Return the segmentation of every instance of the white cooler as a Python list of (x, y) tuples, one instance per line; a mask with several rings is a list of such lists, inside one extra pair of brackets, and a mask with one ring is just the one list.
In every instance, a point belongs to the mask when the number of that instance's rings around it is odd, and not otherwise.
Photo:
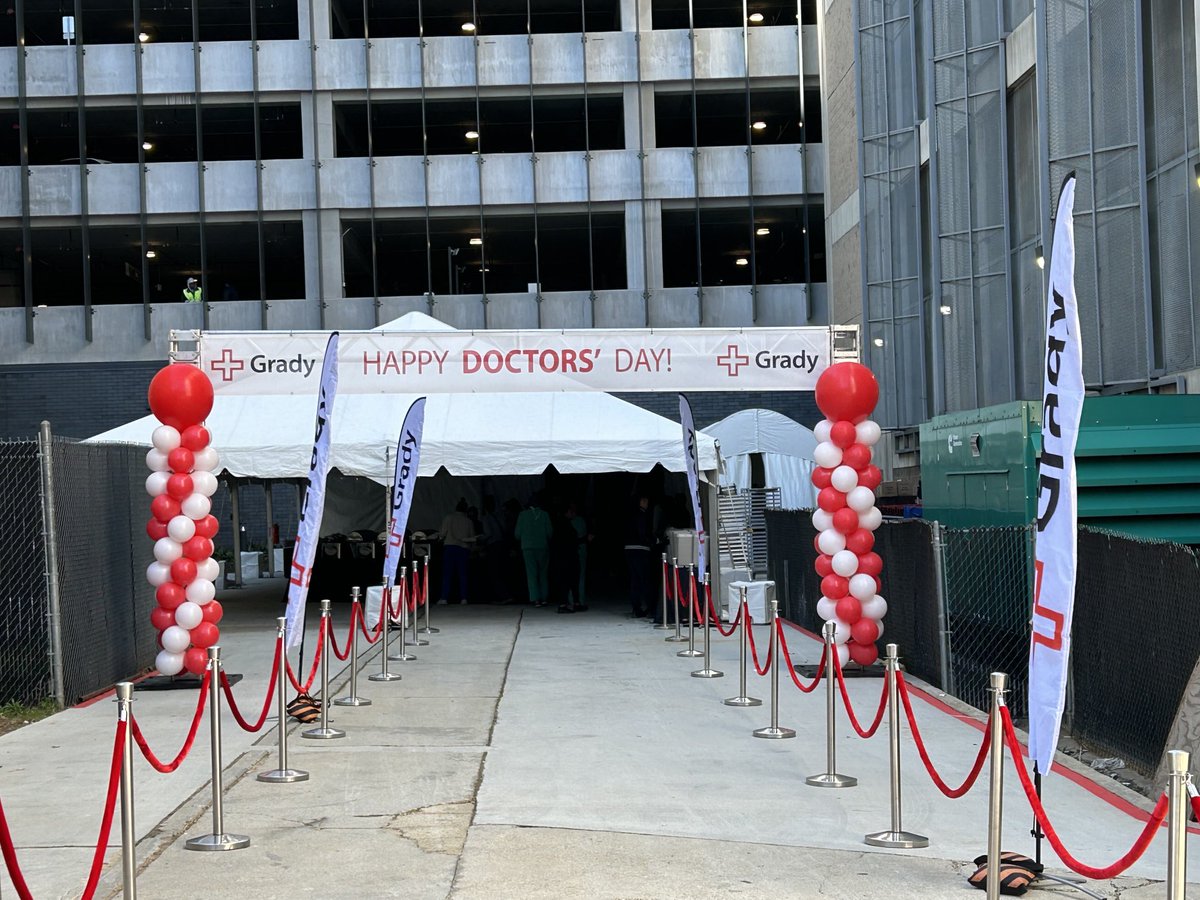
[[(381, 611), (383, 585), (376, 585), (367, 587), (364, 612), (366, 624), (368, 631), (372, 631), (378, 623)], [(394, 608), (397, 601), (394, 595), (391, 602)], [(400, 619), (392, 620), (399, 624)]]
[(258, 579), (260, 575), (261, 554), (257, 552), (241, 552), (241, 571), (243, 583)]
[(775, 599), (775, 581), (735, 581), (728, 584), (727, 593), (727, 599), (730, 619), (736, 616), (741, 602), (740, 594), (743, 586), (746, 590), (748, 611), (755, 624), (762, 624), (768, 622), (770, 601)]

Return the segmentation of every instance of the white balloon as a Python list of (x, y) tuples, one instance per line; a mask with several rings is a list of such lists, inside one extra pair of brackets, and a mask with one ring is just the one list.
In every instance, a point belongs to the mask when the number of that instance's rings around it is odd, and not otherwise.
[(167, 565), (182, 557), (183, 553), (182, 547), (180, 543), (167, 536), (156, 541), (154, 547), (154, 554), (157, 561)]
[(181, 506), (182, 514), (194, 520), (201, 519), (208, 515), (211, 509), (211, 502), (209, 498), (200, 493), (193, 493), (183, 500)]
[(146, 577), (148, 582), (155, 587), (161, 586), (171, 580), (170, 565), (156, 561), (148, 565), (146, 572)]
[(861, 601), (861, 608), (862, 616), (879, 622), (887, 613), (888, 605), (884, 597), (878, 594), (874, 595)]
[(876, 589), (876, 585), (873, 577), (864, 573), (854, 574), (850, 579), (849, 592), (855, 597), (863, 602), (868, 601), (875, 593)]
[(193, 485), (194, 491), (210, 498), (218, 490), (218, 481), (215, 475), (205, 470), (197, 470), (192, 473)]
[(822, 532), (832, 527), (833, 523), (832, 514), (817, 507), (812, 516), (812, 523), (814, 527), (818, 532)]
[(195, 534), (195, 521), (188, 517), (183, 515), (179, 515), (172, 518), (168, 523), (167, 529), (169, 537), (175, 541), (182, 543), (192, 538)]
[(849, 550), (843, 550), (833, 555), (831, 563), (835, 573), (844, 577), (850, 577), (857, 571), (858, 565), (858, 558), (856, 554)]
[(156, 497), (166, 492), (167, 482), (171, 473), (164, 471), (155, 471), (150, 473), (145, 482), (146, 491), (152, 497)]
[(219, 456), (216, 450), (210, 445), (194, 453), (194, 458), (193, 469), (196, 471), (202, 470), (211, 472), (216, 470), (219, 465)]
[(203, 613), (199, 605), (192, 602), (185, 602), (176, 608), (174, 615), (176, 625), (185, 630), (189, 631), (201, 623), (203, 617)]
[(834, 423), (830, 420), (824, 418), (815, 425), (813, 431), (818, 443), (828, 442), (830, 438), (831, 429)]
[(846, 502), (849, 507), (861, 513), (873, 507), (875, 501), (875, 497), (871, 489), (864, 486), (857, 486), (847, 494)]
[(823, 596), (817, 601), (816, 610), (820, 618), (825, 621), (832, 619), (836, 616), (836, 607), (837, 601)]
[(882, 514), (878, 508), (872, 507), (860, 513), (859, 522), (860, 527), (870, 531), (874, 531), (882, 524)]
[(848, 646), (845, 644), (840, 644), (835, 647), (838, 655), (839, 663), (843, 668), (847, 665), (850, 659), (849, 650)]
[(833, 472), (831, 476), (831, 483), (834, 488), (846, 494), (858, 486), (858, 474), (852, 467), (845, 465), (840, 465)]
[(156, 654), (155, 667), (162, 675), (172, 676), (177, 674), (183, 670), (184, 662), (184, 655), (181, 653), (169, 651), (165, 649)]
[(210, 557), (198, 563), (197, 564), (197, 578), (215, 583), (220, 573), (219, 564), (214, 558)]
[(869, 447), (877, 443), (881, 436), (881, 427), (875, 422), (869, 419), (856, 424), (856, 437), (858, 442)]
[(170, 468), (167, 454), (155, 448), (153, 448), (146, 453), (146, 463), (148, 468), (152, 471), (166, 471)]
[(841, 551), (845, 550), (846, 541), (845, 536), (832, 527), (821, 532), (818, 538), (818, 545), (822, 553), (828, 555), (833, 556)]
[(215, 588), (213, 582), (204, 578), (199, 574), (202, 564), (198, 564), (198, 577), (186, 586), (185, 593), (187, 600), (198, 607), (206, 605), (215, 598)]
[(827, 468), (836, 468), (842, 461), (843, 451), (831, 442), (827, 441), (818, 444), (813, 452), (813, 456), (814, 460), (819, 466)]
[(154, 447), (166, 454), (172, 450), (180, 446), (181, 440), (180, 432), (173, 427), (165, 425), (161, 425), (154, 429), (152, 434), (151, 441)]
[(878, 619), (872, 617), (871, 620), (874, 621), (878, 629), (878, 634), (876, 638), (877, 641), (883, 637), (884, 631), (884, 626), (882, 621)]
[(834, 643), (839, 645), (846, 644), (851, 638), (851, 627), (841, 619), (835, 617), (829, 621), (833, 622), (835, 626), (834, 637)]
[(161, 636), (161, 642), (164, 649), (174, 653), (182, 654), (189, 646), (191, 641), (189, 631), (182, 628), (177, 625), (172, 625), (165, 629)]

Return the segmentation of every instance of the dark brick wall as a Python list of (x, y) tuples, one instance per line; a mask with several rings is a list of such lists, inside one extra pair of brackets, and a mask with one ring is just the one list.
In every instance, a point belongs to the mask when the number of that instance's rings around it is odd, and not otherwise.
[(0, 366), (0, 439), (36, 436), (41, 420), (49, 421), (56, 435), (79, 438), (86, 438), (148, 414), (146, 391), (153, 376), (165, 363), (157, 361)]
[[(687, 394), (696, 427), (703, 429), (740, 410), (758, 408), (776, 411), (811, 429), (823, 417), (817, 408), (812, 392), (744, 392), (695, 392)], [(621, 393), (613, 395), (630, 403), (675, 421), (679, 421), (678, 395), (674, 393)]]

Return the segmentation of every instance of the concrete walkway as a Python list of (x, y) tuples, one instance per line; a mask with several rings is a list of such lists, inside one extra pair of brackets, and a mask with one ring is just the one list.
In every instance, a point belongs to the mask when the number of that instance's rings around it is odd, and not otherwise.
[[(736, 693), (737, 641), (714, 636), (714, 665), (727, 675), (714, 681), (687, 677), (700, 661), (678, 658), (660, 630), (600, 608), (573, 616), (509, 607), (434, 607), (435, 634), (412, 662), (392, 664), (404, 679), (387, 685), (365, 680), (379, 668), (378, 650), (364, 653), (358, 691), (374, 704), (331, 713), (345, 740), (304, 741), (293, 727), (289, 747), (292, 766), (311, 771), (311, 781), (289, 785), (261, 784), (252, 775), (275, 766), (275, 730), (246, 736), (225, 713), (226, 830), (250, 835), (251, 847), (226, 854), (184, 851), (184, 839), (211, 831), (207, 726), (179, 771), (162, 776), (136, 757), (139, 893), (144, 898), (647, 898), (770, 897), (915, 898), (980, 897), (964, 881), (986, 844), (986, 774), (965, 798), (948, 801), (931, 785), (904, 728), (904, 826), (930, 837), (928, 849), (890, 853), (865, 846), (862, 835), (888, 827), (886, 726), (869, 742), (855, 736), (839, 711), (838, 769), (860, 780), (851, 790), (806, 787), (804, 777), (824, 770), (824, 689), (803, 696), (784, 678), (780, 723), (798, 729), (796, 740), (758, 741), (749, 732), (768, 722), (768, 710), (726, 708), (719, 700)], [(27, 879), (36, 899), (80, 896), (94, 844), (112, 743), (115, 711), (107, 699), (0, 736), (0, 792)], [(1046, 778), (1046, 806), (1067, 847), (1089, 864), (1106, 865), (1129, 849), (1150, 802), (1062, 757), (1075, 774)], [(276, 582), (226, 596), (222, 643), (228, 670), (246, 675), (234, 690), (246, 716), (255, 718), (264, 696), (282, 587)], [(947, 782), (962, 780), (983, 737), (971, 713), (913, 698), (923, 735)], [(160, 758), (175, 755), (195, 707), (194, 692), (136, 693), (135, 715)], [(1163, 897), (1165, 829), (1127, 877), (1091, 886), (1108, 896)], [(1010, 767), (1006, 773), (1004, 848), (1032, 852), (1028, 807)], [(849, 683), (860, 719), (870, 718), (879, 699), (882, 678)], [(98, 897), (120, 896), (119, 854), (111, 851)], [(816, 662), (820, 644), (789, 631), (795, 660)], [(349, 605), (334, 604), (337, 634), (344, 637)], [(1191, 837), (1190, 872), (1200, 872), (1200, 839)], [(766, 698), (769, 685), (751, 673), (751, 694)], [(15, 896), (4, 873), (0, 896)]]

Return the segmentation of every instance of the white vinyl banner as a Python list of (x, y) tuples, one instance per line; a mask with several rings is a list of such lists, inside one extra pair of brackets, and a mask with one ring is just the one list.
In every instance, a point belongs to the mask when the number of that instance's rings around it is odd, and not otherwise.
[(696, 434), (690, 404), (684, 395), (680, 393), (679, 398), (680, 414), (683, 432), (684, 452), (690, 493), (698, 542), (698, 554), (697, 577), (702, 580), (706, 569), (706, 538), (700, 502)]
[[(828, 328), (756, 328), (742, 329), (696, 329), (479, 331), (342, 332), (339, 355), (342, 393), (377, 393), (399, 390), (412, 393), (446, 393), (596, 390), (614, 392), (646, 391), (813, 390), (820, 374), (830, 365), (833, 331)], [(200, 364), (219, 394), (300, 394), (312, 392), (327, 332), (202, 332), (198, 334)]]
[(398, 562), (402, 552), (405, 531), (411, 508), (419, 464), (426, 398), (422, 397), (413, 402), (406, 414), (396, 449), (396, 463), (393, 487), (388, 538), (384, 564), (384, 577), (389, 587), (394, 583)]
[(1073, 208), (1075, 181), (1073, 174), (1066, 178), (1060, 193), (1049, 282), (1046, 351), (1042, 427), (1042, 453), (1039, 466), (1037, 539), (1029, 678), (1029, 749), (1041, 773), (1049, 773), (1056, 747), (1064, 704), (1077, 562), (1077, 496), (1075, 452), (1084, 396), (1081, 338), (1074, 281), (1075, 252), (1073, 229)]
[(291, 649), (300, 644), (304, 630), (306, 602), (323, 510), (331, 440), (331, 427), (333, 407), (338, 388), (338, 356), (339, 334), (334, 331), (328, 338), (320, 375), (314, 443), (306, 489), (299, 513), (299, 523), (289, 580), (286, 620), (286, 648)]

